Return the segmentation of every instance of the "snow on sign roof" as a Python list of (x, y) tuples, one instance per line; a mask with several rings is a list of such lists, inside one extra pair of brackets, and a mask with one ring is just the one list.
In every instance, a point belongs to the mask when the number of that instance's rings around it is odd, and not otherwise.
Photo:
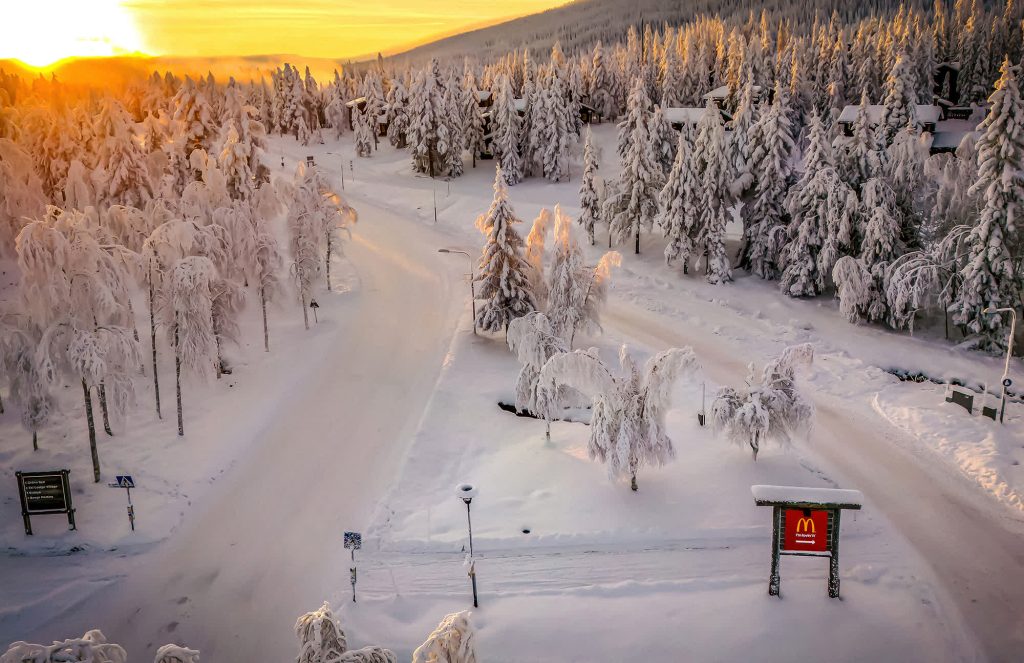
[[(919, 104), (915, 106), (915, 112), (918, 122), (925, 123), (934, 123), (938, 121), (940, 113), (939, 107), (932, 105), (923, 105)], [(857, 113), (859, 109), (859, 105), (847, 105), (843, 110), (838, 118), (837, 122), (842, 123), (853, 123), (856, 119)], [(869, 122), (876, 125), (880, 122), (884, 111), (884, 106), (880, 105), (869, 105), (867, 108)]]
[(863, 503), (863, 494), (858, 490), (761, 485), (755, 485), (750, 488), (755, 501), (759, 505), (790, 504), (798, 505), (809, 504), (829, 506), (839, 506), (847, 508), (860, 509)]

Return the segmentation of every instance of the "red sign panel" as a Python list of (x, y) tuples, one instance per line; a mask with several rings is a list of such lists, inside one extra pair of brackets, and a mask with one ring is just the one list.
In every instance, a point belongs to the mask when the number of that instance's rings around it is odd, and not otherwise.
[(785, 528), (783, 542), (783, 549), (792, 552), (823, 552), (827, 550), (828, 510), (820, 510), (786, 509), (785, 514)]

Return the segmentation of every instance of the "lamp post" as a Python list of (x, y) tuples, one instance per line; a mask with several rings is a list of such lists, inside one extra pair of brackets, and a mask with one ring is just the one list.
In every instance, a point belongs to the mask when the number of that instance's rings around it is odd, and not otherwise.
[(471, 254), (463, 250), (447, 248), (442, 248), (437, 251), (444, 254), (460, 254), (466, 256), (470, 262), (470, 269), (469, 278), (471, 293), (471, 303), (473, 322), (473, 334), (477, 335), (476, 324), (475, 291), (475, 276), (473, 260)]
[(468, 574), (471, 580), (473, 596), (473, 606), (478, 608), (478, 600), (472, 534), (470, 507), (472, 500), (477, 494), (476, 488), (472, 484), (464, 483), (456, 486), (456, 495), (465, 503), (467, 510), (467, 521), (469, 537), (470, 553), (470, 561)]
[(333, 155), (341, 157), (341, 181), (342, 189), (345, 190), (344, 162), (344, 159), (340, 152), (326, 152), (326, 154)]
[(1001, 308), (984, 308), (982, 314), (995, 314), (1008, 312), (1011, 316), (1011, 326), (1007, 342), (1007, 352), (1004, 366), (1004, 370), (1001, 381), (1002, 385), (1000, 414), (999, 419), (1002, 424), (1004, 418), (1007, 390), (1012, 383), (1009, 377), (1009, 370), (1015, 334), (1016, 318), (1016, 310), (1010, 307), (1005, 307)]

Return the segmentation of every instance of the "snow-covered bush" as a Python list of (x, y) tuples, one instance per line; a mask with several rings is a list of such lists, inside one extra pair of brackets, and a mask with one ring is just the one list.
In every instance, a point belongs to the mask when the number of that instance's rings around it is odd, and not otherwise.
[(436, 629), (428, 636), (427, 640), (413, 652), (412, 663), (477, 663), (474, 641), (474, 630), (470, 619), (471, 613), (466, 611), (446, 615)]
[(712, 424), (715, 430), (737, 444), (750, 446), (755, 462), (759, 450), (765, 441), (770, 440), (787, 443), (796, 435), (806, 432), (809, 428), (813, 414), (813, 405), (799, 390), (796, 379), (800, 370), (809, 366), (813, 359), (813, 347), (809, 343), (787, 347), (780, 356), (767, 364), (758, 378), (752, 363), (749, 367), (748, 386), (739, 390), (724, 386), (719, 390), (712, 405)]
[(168, 644), (160, 647), (157, 652), (153, 663), (200, 663), (200, 653), (199, 651), (173, 644)]
[(599, 358), (596, 349), (554, 355), (543, 367), (539, 380), (542, 389), (549, 391), (564, 384), (592, 398), (592, 419), (588, 450), (590, 457), (607, 463), (609, 476), (614, 479), (629, 476), (632, 490), (637, 490), (636, 473), (643, 464), (662, 465), (675, 456), (673, 445), (664, 428), (664, 415), (670, 403), (671, 388), (678, 377), (695, 372), (700, 367), (690, 347), (666, 350), (649, 359), (641, 371), (624, 345), (619, 355), (621, 372), (618, 376)]
[(67, 662), (88, 663), (126, 663), (127, 655), (124, 649), (119, 645), (107, 642), (106, 638), (100, 630), (94, 629), (84, 634), (81, 638), (76, 638), (54, 642), (50, 645), (41, 645), (18, 641), (11, 644), (6, 652), (0, 656), (0, 663), (63, 663)]
[(318, 610), (304, 614), (297, 619), (294, 629), (300, 643), (299, 653), (297, 659), (297, 663), (335, 663), (347, 650), (347, 640), (339, 621), (334, 615), (327, 601)]

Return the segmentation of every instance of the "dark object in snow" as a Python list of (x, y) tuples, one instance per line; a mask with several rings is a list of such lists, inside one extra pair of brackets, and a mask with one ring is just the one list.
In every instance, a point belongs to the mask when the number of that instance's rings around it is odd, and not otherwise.
[(69, 469), (43, 472), (16, 472), (20, 500), (26, 535), (32, 535), (30, 515), (67, 514), (70, 530), (76, 530), (69, 479)]
[(949, 394), (946, 398), (946, 402), (950, 402), (959, 405), (965, 409), (966, 409), (969, 414), (973, 414), (973, 406), (974, 396), (958, 390), (954, 388), (951, 388)]
[[(526, 410), (518, 411), (514, 404), (499, 401), (497, 404), (501, 410), (514, 414), (519, 417), (523, 417), (543, 420), (543, 417)], [(588, 422), (573, 418), (572, 412), (567, 408), (561, 417), (552, 417), (552, 421), (558, 421), (574, 423), (580, 423), (584, 425), (589, 425)], [(591, 406), (577, 408), (571, 408), (578, 410), (592, 410)]]
[(523, 534), (529, 534), (531, 533), (531, 529), (528, 527), (523, 527), (521, 531), (522, 531)]

